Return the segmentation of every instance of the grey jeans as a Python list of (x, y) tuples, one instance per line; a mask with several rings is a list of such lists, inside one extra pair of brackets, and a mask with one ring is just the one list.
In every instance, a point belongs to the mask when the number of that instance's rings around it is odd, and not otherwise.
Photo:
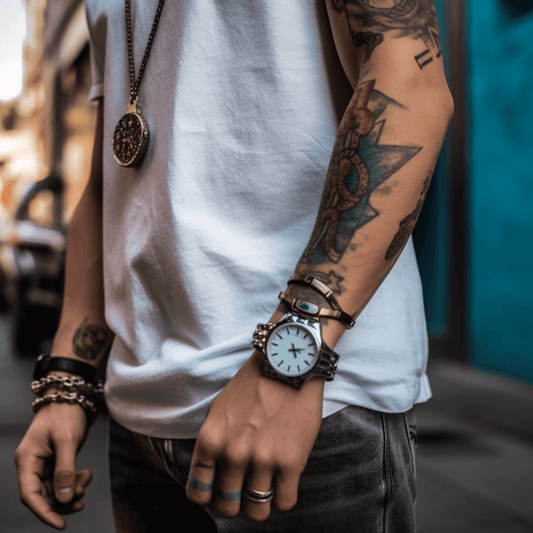
[(127, 430), (111, 419), (109, 441), (111, 483), (116, 531), (120, 533), (198, 532), (257, 533), (347, 532), (368, 533), (415, 533), (414, 507), (416, 495), (415, 468), (416, 420), (413, 409), (405, 413), (383, 413), (356, 406), (349, 406), (323, 419), (318, 436), (300, 480), (297, 505), (288, 512), (279, 512), (273, 508), (270, 516), (265, 522), (254, 524), (247, 521), (242, 514), (232, 519), (219, 519), (210, 512), (193, 504), (186, 498), (184, 490), (195, 443), (195, 439), (165, 439), (142, 436)]

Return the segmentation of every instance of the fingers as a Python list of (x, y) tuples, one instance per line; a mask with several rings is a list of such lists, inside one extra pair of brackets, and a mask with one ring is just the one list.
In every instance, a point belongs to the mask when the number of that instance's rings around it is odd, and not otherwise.
[(75, 497), (81, 498), (84, 494), (85, 488), (89, 485), (93, 478), (92, 472), (88, 470), (84, 470), (77, 473), (77, 480), (75, 490)]
[(275, 477), (274, 498), (272, 502), (273, 506), (279, 511), (286, 512), (293, 508), (296, 505), (298, 497), (298, 489), (300, 477), (300, 470), (288, 468), (276, 471)]
[[(46, 457), (48, 453), (44, 450), (38, 453), (30, 451), (25, 447), (21, 447), (14, 456), (17, 469), (20, 497), (22, 503), (27, 507), (44, 523), (62, 531), (66, 526), (66, 521), (61, 516), (82, 510), (85, 506), (81, 500), (86, 488), (92, 479), (93, 475), (90, 471), (85, 470), (75, 474), (74, 491), (73, 497), (68, 498), (68, 503), (64, 503), (67, 498), (62, 498), (62, 502), (56, 498), (55, 478), (52, 477), (52, 470), (49, 466), (50, 457)], [(59, 476), (60, 481), (66, 477)]]
[(53, 480), (55, 496), (58, 502), (62, 504), (67, 504), (73, 499), (78, 479), (78, 476), (75, 467), (75, 459), (77, 448), (73, 441), (59, 440), (55, 444), (55, 453), (56, 457)]
[[(211, 443), (207, 440), (199, 438), (194, 451), (190, 469), (186, 492), (190, 500), (199, 505), (205, 507), (212, 505), (215, 513), (221, 517), (230, 518), (239, 514), (241, 507), (242, 487), (247, 464), (245, 453), (238, 453), (227, 454), (218, 452), (215, 443)], [(215, 483), (215, 474), (217, 478)]]
[(193, 502), (202, 507), (206, 507), (212, 504), (215, 472), (215, 461), (212, 454), (207, 445), (203, 447), (197, 441), (192, 458), (188, 481), (186, 485), (186, 496)]
[(45, 464), (45, 460), (32, 455), (27, 456), (21, 451), (16, 458), (18, 473), (19, 490), (21, 502), (27, 507), (44, 523), (58, 529), (63, 529), (67, 526), (65, 520), (54, 511), (48, 498), (47, 489), (45, 485), (41, 480), (44, 476)]
[(86, 433), (86, 418), (82, 409), (73, 409), (67, 404), (50, 404), (41, 409), (36, 415), (15, 454), (15, 462), (17, 470), (21, 502), (26, 506), (45, 524), (61, 530), (66, 527), (66, 522), (60, 515), (75, 512), (83, 509), (84, 505), (81, 501), (86, 487), (92, 479), (92, 475), (89, 471), (75, 472), (75, 456)]
[(266, 501), (260, 502), (253, 501), (252, 499), (269, 499), (265, 497), (273, 487), (273, 476), (271, 468), (260, 466), (252, 469), (246, 480), (246, 484), (244, 490), (244, 496), (243, 500), (244, 506), (244, 514), (247, 519), (252, 522), (260, 522), (265, 520), (269, 517), (271, 510), (271, 503)]
[(86, 470), (77, 473), (77, 481), (75, 486), (73, 499), (67, 504), (63, 504), (57, 501), (55, 497), (53, 482), (51, 477), (47, 479), (43, 482), (43, 489), (42, 494), (50, 501), (54, 511), (61, 515), (67, 515), (81, 510), (84, 508), (84, 504), (81, 500), (85, 494), (85, 489), (92, 479), (93, 475), (90, 471)]
[(44, 523), (57, 529), (64, 530), (67, 524), (62, 515), (69, 515), (84, 509), (84, 503), (80, 500), (84, 495), (85, 489), (92, 479), (93, 475), (90, 471), (85, 470), (77, 473), (77, 480), (75, 488), (74, 497), (68, 504), (62, 504), (56, 500), (52, 477), (42, 481), (40, 476), (35, 476), (34, 482), (28, 476), (20, 482), (21, 501)]
[(241, 510), (242, 489), (246, 470), (246, 462), (240, 457), (221, 459), (217, 475), (214, 504), (213, 507), (216, 514), (221, 517), (226, 518), (232, 518), (238, 515)]
[(271, 501), (253, 501), (253, 499), (264, 500), (267, 493), (275, 486), (273, 504), (278, 511), (288, 511), (296, 504), (299, 480), (301, 472), (298, 468), (285, 467), (281, 468), (263, 454), (248, 454), (237, 446), (233, 450), (222, 453), (207, 452), (198, 441), (193, 455), (186, 490), (187, 495), (192, 502), (204, 507), (212, 506), (216, 515), (225, 518), (233, 518), (243, 511), (245, 518), (252, 522), (261, 522), (267, 519), (271, 512)]

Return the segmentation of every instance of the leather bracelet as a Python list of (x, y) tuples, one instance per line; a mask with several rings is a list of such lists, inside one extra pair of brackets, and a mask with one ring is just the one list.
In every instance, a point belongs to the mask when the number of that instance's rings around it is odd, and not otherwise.
[(289, 294), (282, 291), (279, 295), (279, 299), (288, 303), (293, 311), (303, 314), (310, 318), (318, 321), (321, 317), (330, 318), (341, 321), (347, 329), (352, 327), (355, 321), (348, 315), (340, 311), (323, 307), (319, 307), (316, 305), (303, 300), (300, 300)]
[(39, 380), (43, 377), (50, 371), (63, 371), (81, 377), (88, 383), (96, 385), (95, 381), (97, 368), (92, 365), (71, 358), (59, 357), (51, 357), (46, 354), (41, 354), (37, 359), (33, 375), (33, 381)]
[(340, 305), (334, 296), (331, 289), (317, 279), (312, 277), (312, 276), (293, 274), (287, 282), (289, 286), (294, 283), (302, 284), (315, 290), (325, 298), (331, 306), (335, 312), (334, 314), (324, 312), (322, 316), (328, 316), (340, 321), (347, 329), (351, 329), (355, 323), (355, 319), (350, 315), (342, 310)]

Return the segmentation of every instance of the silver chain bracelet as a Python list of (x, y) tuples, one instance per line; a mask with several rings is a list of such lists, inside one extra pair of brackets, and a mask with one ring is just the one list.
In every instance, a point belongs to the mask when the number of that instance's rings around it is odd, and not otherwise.
[(86, 383), (83, 378), (74, 376), (60, 376), (51, 374), (31, 383), (31, 388), (34, 393), (41, 396), (50, 387), (57, 387), (59, 390), (53, 393), (46, 394), (34, 401), (32, 406), (35, 413), (44, 405), (51, 402), (67, 402), (71, 404), (78, 403), (84, 410), (87, 417), (87, 421), (89, 426), (94, 422), (97, 416), (97, 411), (95, 405), (95, 401), (98, 397), (103, 395), (104, 385), (102, 381), (98, 381), (95, 387), (92, 383)]
[(73, 393), (72, 389), (86, 396), (95, 397), (103, 394), (103, 382), (99, 381), (96, 386), (96, 387), (90, 383), (86, 383), (84, 379), (72, 376), (59, 376), (51, 374), (31, 383), (31, 387), (33, 392), (38, 395), (42, 394), (47, 389), (55, 383), (63, 390), (68, 389)]
[(33, 410), (36, 412), (44, 405), (51, 402), (67, 402), (71, 404), (78, 403), (85, 411), (87, 418), (87, 422), (89, 426), (93, 423), (96, 418), (97, 414), (96, 408), (93, 402), (84, 396), (83, 395), (79, 395), (75, 392), (58, 391), (58, 392), (45, 395), (39, 398), (32, 403)]

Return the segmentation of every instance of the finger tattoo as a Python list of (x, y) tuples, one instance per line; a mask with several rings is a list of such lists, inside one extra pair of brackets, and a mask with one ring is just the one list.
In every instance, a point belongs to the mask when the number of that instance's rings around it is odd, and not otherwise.
[(229, 492), (223, 491), (219, 488), (217, 488), (217, 496), (227, 501), (238, 501), (241, 499), (242, 495), (242, 491), (234, 492)]
[(213, 482), (207, 483), (202, 482), (196, 479), (191, 475), (189, 473), (188, 482), (189, 486), (194, 489), (199, 491), (206, 492), (210, 491), (213, 487)]

